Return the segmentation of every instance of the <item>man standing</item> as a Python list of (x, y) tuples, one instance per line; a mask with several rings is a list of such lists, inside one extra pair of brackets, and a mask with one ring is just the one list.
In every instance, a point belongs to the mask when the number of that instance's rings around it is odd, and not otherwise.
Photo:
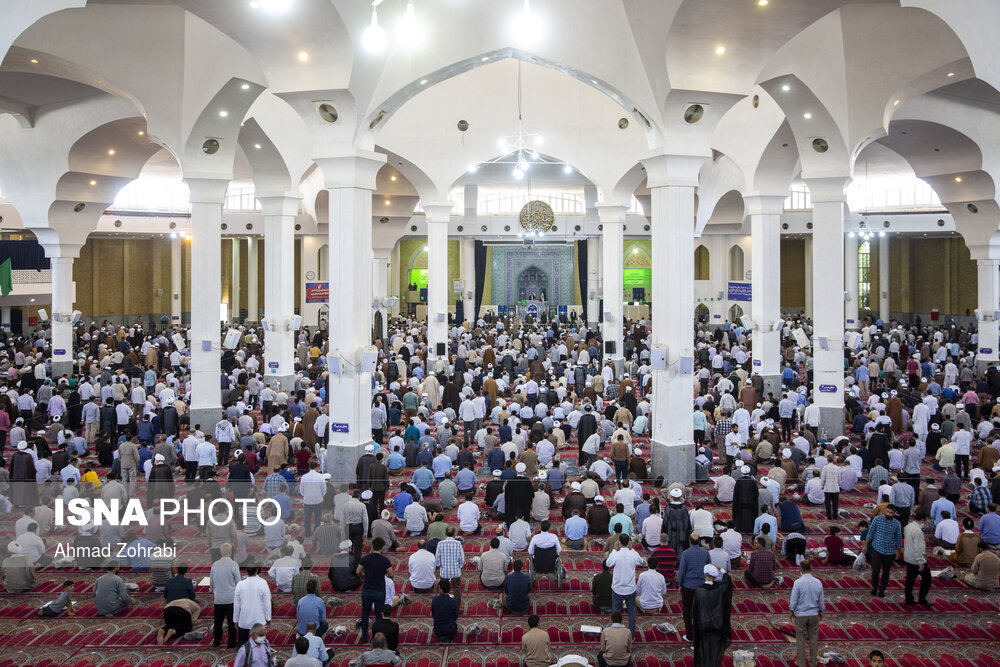
[(214, 619), (213, 632), (213, 646), (218, 647), (221, 643), (224, 622), (228, 623), (227, 636), (228, 641), (227, 648), (232, 649), (237, 647), (237, 631), (234, 619), (234, 599), (236, 586), (240, 583), (239, 565), (231, 558), (232, 546), (227, 543), (220, 546), (221, 557), (212, 565), (210, 575), (210, 587), (213, 594)]
[(834, 520), (838, 519), (839, 505), (840, 481), (840, 466), (832, 462), (824, 466), (820, 473), (820, 480), (825, 499), (825, 507), (827, 520)]
[[(797, 659), (797, 667), (804, 667), (808, 664), (818, 666), (818, 630), (825, 607), (822, 583), (811, 575), (811, 565), (809, 561), (803, 561), (800, 565), (802, 575), (793, 585), (790, 601), (790, 611), (795, 628)], [(809, 663), (806, 659), (806, 644), (807, 640), (809, 649)]]
[(731, 620), (732, 600), (732, 583), (727, 574), (712, 564), (703, 567), (704, 582), (695, 592), (692, 611), (693, 626), (691, 639), (694, 643), (694, 663), (696, 667), (717, 667), (722, 664), (725, 652), (732, 640)]
[(463, 544), (455, 539), (456, 532), (454, 526), (449, 526), (446, 531), (446, 538), (438, 543), (435, 552), (435, 563), (440, 579), (450, 581), (453, 586), (455, 602), (461, 607), (461, 571), (465, 561)]
[(386, 578), (393, 578), (393, 563), (381, 553), (385, 545), (382, 538), (374, 538), (372, 542), (372, 552), (362, 558), (357, 566), (357, 575), (363, 578), (361, 598), (362, 609), (361, 624), (361, 643), (368, 643), (369, 616), (374, 605), (376, 621), (381, 620), (386, 593)]
[(676, 574), (676, 578), (681, 590), (682, 606), (682, 612), (686, 634), (681, 638), (685, 641), (691, 641), (690, 637), (693, 633), (692, 613), (695, 591), (705, 582), (704, 575), (704, 567), (710, 564), (711, 560), (708, 550), (704, 549), (701, 545), (697, 534), (692, 533), (689, 537), (690, 546), (682, 552)]
[(237, 626), (238, 644), (243, 645), (249, 640), (251, 631), (255, 626), (263, 627), (271, 620), (271, 592), (267, 582), (258, 576), (261, 567), (251, 566), (246, 569), (247, 577), (235, 586), (233, 604), (233, 615)]
[(927, 608), (931, 608), (931, 604), (927, 599), (931, 584), (931, 573), (926, 558), (926, 549), (925, 538), (921, 524), (926, 519), (926, 515), (921, 509), (917, 509), (913, 517), (903, 530), (904, 550), (903, 558), (906, 565), (906, 575), (904, 591), (905, 595), (905, 604), (910, 605), (914, 604), (913, 589), (918, 575), (921, 580), (918, 603)]
[(326, 477), (317, 471), (318, 465), (316, 461), (310, 461), (310, 471), (301, 477), (299, 487), (302, 497), (304, 509), (304, 521), (305, 535), (309, 536), (313, 535), (311, 528), (319, 526), (323, 505), (323, 499), (327, 491)]
[(643, 558), (629, 547), (630, 539), (629, 535), (622, 534), (614, 549), (606, 560), (606, 564), (613, 571), (612, 592), (612, 611), (620, 612), (623, 602), (626, 606), (629, 618), (629, 628), (634, 638), (636, 627), (636, 567), (643, 565)]
[(871, 554), (872, 578), (872, 595), (884, 598), (893, 560), (901, 555), (902, 530), (899, 521), (895, 518), (896, 508), (890, 504), (886, 509), (885, 514), (877, 516), (872, 520), (867, 537), (862, 547), (862, 552)]

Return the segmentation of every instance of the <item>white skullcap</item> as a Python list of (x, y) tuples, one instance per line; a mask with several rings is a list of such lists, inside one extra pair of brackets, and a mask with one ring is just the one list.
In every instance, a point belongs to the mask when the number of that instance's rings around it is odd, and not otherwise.
[(709, 576), (715, 579), (721, 577), (721, 572), (718, 567), (712, 564), (706, 564), (703, 569), (704, 574)]
[(582, 489), (582, 485), (578, 482), (572, 482), (571, 485), (571, 489), (574, 491), (579, 491)]
[(346, 550), (350, 549), (353, 545), (353, 543), (349, 540), (344, 540), (339, 544), (339, 548), (342, 550)]
[(369, 444), (365, 446), (365, 452), (369, 453), (374, 452), (374, 446), (373, 444)]
[(165, 461), (165, 457), (161, 454), (155, 454), (154, 457), (154, 462), (163, 462)]
[(492, 475), (499, 478), (502, 474), (502, 470), (496, 469), (492, 471)]
[(640, 449), (636, 448), (634, 451), (634, 455), (636, 456), (640, 456), (642, 455), (642, 451)]
[(746, 475), (750, 474), (751, 470), (749, 466), (742, 466), (741, 468), (741, 472), (745, 475)]
[(602, 496), (598, 495), (596, 496), (595, 496), (594, 500), (596, 503), (600, 503), (604, 501), (604, 499)]
[(525, 472), (526, 470), (526, 464), (522, 462), (520, 462), (516, 464), (515, 468), (516, 472), (521, 473)]
[(683, 496), (683, 491), (679, 488), (675, 488), (670, 490), (670, 496), (673, 498), (682, 498)]
[(366, 490), (362, 492), (361, 497), (364, 500), (370, 500), (373, 496), (373, 492), (370, 490)]
[(23, 451), (27, 449), (27, 445), (26, 441), (21, 441), (17, 444), (17, 448), (19, 451)]
[(543, 480), (547, 479), (547, 473), (544, 469), (538, 473), (538, 479)]

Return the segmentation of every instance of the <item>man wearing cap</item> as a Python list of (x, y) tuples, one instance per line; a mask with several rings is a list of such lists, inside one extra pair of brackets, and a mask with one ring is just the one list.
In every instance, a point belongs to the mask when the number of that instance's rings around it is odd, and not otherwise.
[(36, 481), (36, 471), (35, 460), (29, 452), (27, 442), (23, 440), (16, 444), (17, 451), (12, 455), (10, 464), (11, 500), (16, 507), (33, 507), (39, 504), (38, 499), (38, 485)]
[(694, 645), (694, 666), (716, 667), (722, 664), (726, 649), (730, 646), (732, 638), (731, 623), (732, 597), (732, 582), (727, 574), (714, 565), (708, 564), (703, 567), (704, 583), (695, 590), (692, 603), (690, 637)]
[(736, 481), (733, 493), (733, 517), (738, 531), (742, 533), (751, 532), (758, 513), (759, 503), (759, 488), (751, 474), (751, 470), (748, 465), (741, 468), (742, 477)]
[(708, 551), (702, 546), (699, 536), (695, 533), (691, 533), (688, 537), (688, 545), (681, 555), (676, 572), (676, 579), (681, 589), (682, 607), (682, 613), (686, 634), (682, 637), (683, 641), (692, 641), (693, 634), (693, 603), (696, 590), (704, 583), (704, 567), (711, 564), (711, 558)]
[(28, 591), (34, 588), (37, 584), (35, 573), (35, 567), (29, 556), (25, 554), (25, 549), (17, 539), (8, 544), (7, 549), (10, 554), (0, 564), (4, 586), (7, 593), (12, 594)]
[(517, 476), (513, 479), (508, 480), (505, 489), (505, 521), (508, 526), (516, 519), (521, 518), (525, 520), (529, 520), (534, 491), (532, 484), (525, 476), (526, 466), (522, 461), (515, 465)]

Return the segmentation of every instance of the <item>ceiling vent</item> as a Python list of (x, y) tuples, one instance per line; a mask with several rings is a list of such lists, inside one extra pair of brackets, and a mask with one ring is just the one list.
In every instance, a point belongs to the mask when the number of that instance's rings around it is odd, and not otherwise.
[(627, 118), (623, 117), (619, 119), (617, 124), (619, 129), (623, 130), (627, 129), (629, 125), (629, 121)]
[(332, 124), (337, 122), (339, 118), (339, 113), (331, 103), (325, 102), (318, 106), (317, 111), (320, 117), (324, 122)]
[(212, 155), (218, 152), (220, 146), (220, 142), (216, 139), (208, 139), (202, 144), (202, 149), (205, 154)]
[(466, 132), (470, 126), (467, 120), (462, 119), (457, 122), (457, 128), (462, 132)]
[(684, 121), (690, 124), (694, 124), (698, 122), (702, 119), (704, 112), (703, 106), (699, 104), (694, 104), (687, 108), (684, 113)]
[(821, 138), (817, 138), (812, 141), (812, 146), (815, 151), (819, 153), (824, 153), (828, 151), (829, 147), (828, 143), (825, 139)]

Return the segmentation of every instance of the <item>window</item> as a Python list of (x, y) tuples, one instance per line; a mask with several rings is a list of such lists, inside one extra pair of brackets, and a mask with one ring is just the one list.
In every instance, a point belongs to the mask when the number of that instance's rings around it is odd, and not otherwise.
[(707, 248), (703, 245), (699, 245), (695, 250), (694, 259), (695, 280), (710, 280), (710, 254)]
[(742, 249), (738, 244), (731, 247), (729, 255), (730, 269), (730, 275), (729, 280), (734, 281), (745, 281), (744, 260), (744, 253)]
[(864, 241), (858, 245), (858, 280), (859, 306), (863, 309), (870, 309), (870, 294), (871, 290), (870, 277), (870, 269), (871, 245), (869, 241)]

